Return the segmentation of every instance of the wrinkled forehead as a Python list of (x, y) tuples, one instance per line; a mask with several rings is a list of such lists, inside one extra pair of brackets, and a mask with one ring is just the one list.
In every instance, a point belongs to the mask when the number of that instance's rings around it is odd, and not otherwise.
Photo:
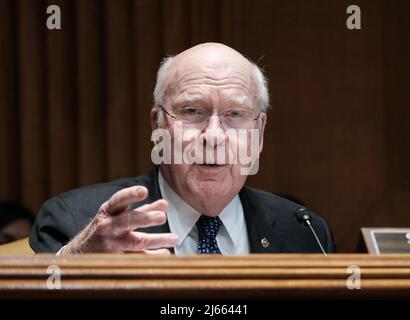
[(184, 97), (201, 97), (205, 98), (210, 95), (246, 102), (252, 105), (256, 98), (256, 88), (251, 63), (240, 54), (223, 53), (209, 52), (205, 54), (200, 53), (196, 54), (177, 56), (169, 68), (166, 77), (166, 89), (165, 93), (166, 99), (180, 99)]
[(218, 75), (227, 76), (230, 72), (233, 76), (236, 73), (241, 74), (248, 77), (252, 77), (252, 65), (248, 60), (239, 53), (233, 50), (215, 49), (202, 50), (196, 49), (198, 50), (189, 50), (178, 55), (174, 58), (168, 71), (169, 79), (170, 81), (176, 76), (187, 73), (198, 71), (204, 73), (209, 73), (210, 76), (218, 77)]

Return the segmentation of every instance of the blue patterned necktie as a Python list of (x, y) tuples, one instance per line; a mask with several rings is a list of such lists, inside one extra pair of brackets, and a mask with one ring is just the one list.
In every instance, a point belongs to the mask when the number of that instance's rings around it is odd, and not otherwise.
[(196, 224), (198, 229), (199, 240), (197, 254), (221, 254), (216, 240), (216, 236), (220, 227), (223, 224), (219, 217), (210, 217), (203, 215), (201, 215)]

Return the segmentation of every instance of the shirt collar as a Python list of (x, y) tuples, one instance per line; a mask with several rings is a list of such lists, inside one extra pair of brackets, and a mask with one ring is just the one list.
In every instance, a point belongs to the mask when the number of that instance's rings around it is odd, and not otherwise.
[[(177, 234), (179, 238), (178, 246), (182, 243), (195, 225), (201, 214), (182, 199), (168, 184), (162, 176), (161, 170), (158, 171), (158, 182), (163, 199), (168, 200), (169, 208), (167, 214), (168, 222), (171, 232)], [(240, 237), (243, 236), (241, 225), (238, 224), (244, 223), (244, 218), (242, 205), (239, 197), (237, 194), (221, 212), (219, 216), (226, 230), (233, 245), (240, 243)]]
[(235, 246), (241, 242), (240, 239), (244, 235), (242, 234), (243, 230), (242, 225), (240, 225), (244, 223), (244, 218), (242, 205), (240, 199), (237, 194), (226, 207), (222, 211), (219, 216), (231, 240), (233, 245)]
[(177, 234), (179, 238), (179, 242), (178, 245), (180, 245), (189, 233), (201, 215), (201, 214), (184, 201), (168, 184), (163, 177), (159, 169), (158, 177), (158, 181), (160, 189), (163, 199), (168, 200), (169, 208), (167, 214), (168, 223), (170, 228), (170, 232)]

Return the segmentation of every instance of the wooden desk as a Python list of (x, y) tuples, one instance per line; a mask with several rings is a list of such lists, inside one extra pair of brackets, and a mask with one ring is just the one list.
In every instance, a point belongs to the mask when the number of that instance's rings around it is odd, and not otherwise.
[[(222, 299), (305, 298), (369, 298), (382, 297), (386, 298), (410, 297), (410, 255), (390, 255), (380, 256), (356, 254), (319, 255), (282, 254), (274, 255), (253, 255), (237, 257), (211, 256), (170, 257), (128, 254), (112, 255), (78, 255), (57, 257), (52, 255), (38, 255), (31, 257), (0, 257), (0, 298), (48, 299), (71, 298), (98, 298), (188, 299), (193, 298)], [(352, 274), (347, 272), (348, 266), (359, 265), (361, 276), (361, 289), (349, 290), (346, 286), (346, 280)], [(52, 265), (58, 266), (61, 271), (61, 289), (47, 289), (47, 279), (51, 276), (47, 272), (47, 268)]]

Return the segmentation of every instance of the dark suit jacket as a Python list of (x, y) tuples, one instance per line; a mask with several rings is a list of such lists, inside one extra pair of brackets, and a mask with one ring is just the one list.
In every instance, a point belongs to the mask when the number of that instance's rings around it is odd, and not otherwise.
[[(134, 178), (128, 178), (107, 183), (93, 185), (69, 191), (46, 201), (40, 210), (30, 235), (30, 245), (35, 252), (56, 252), (86, 226), (92, 220), (102, 203), (109, 199), (113, 194), (121, 189), (136, 185), (144, 185), (149, 191), (149, 195), (145, 200), (134, 204), (134, 208), (161, 198), (157, 176), (158, 168), (154, 168), (149, 174)], [(269, 193), (248, 187), (244, 187), (239, 194), (244, 211), (250, 245), (251, 253), (317, 253), (321, 252), (314, 238), (309, 229), (298, 222), (293, 215), (294, 208), (298, 205), (290, 201)], [(331, 231), (325, 221), (317, 215), (312, 214), (312, 223), (326, 251), (335, 252), (335, 246)], [(151, 227), (138, 230), (145, 232), (169, 232), (168, 223), (160, 226)]]

